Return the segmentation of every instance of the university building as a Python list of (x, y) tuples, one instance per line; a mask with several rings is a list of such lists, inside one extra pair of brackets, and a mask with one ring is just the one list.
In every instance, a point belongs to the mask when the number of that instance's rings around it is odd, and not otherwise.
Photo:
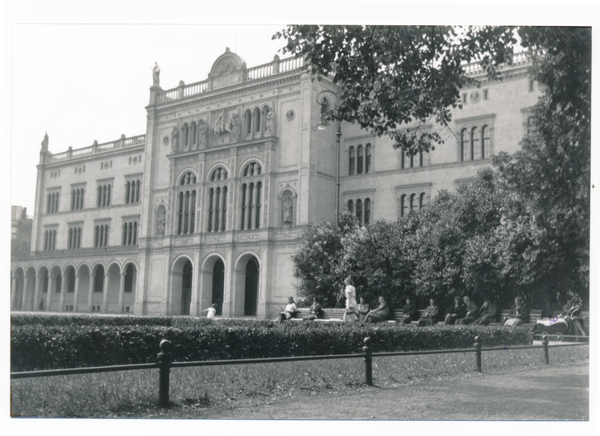
[[(378, 138), (354, 125), (342, 123), (338, 158), (335, 122), (324, 130), (317, 129), (321, 118), (322, 90), (336, 92), (336, 87), (326, 77), (314, 78), (302, 69), (302, 58), (274, 59), (269, 63), (249, 69), (241, 57), (227, 49), (214, 63), (206, 80), (168, 90), (161, 89), (157, 65), (153, 75), (144, 134), (51, 154), (47, 135), (40, 150), (30, 253), (14, 255), (11, 262), (11, 310), (34, 311), (200, 316), (214, 302), (222, 316), (272, 318), (296, 292), (291, 256), (300, 245), (304, 228), (322, 219), (335, 220), (337, 190), (342, 208), (352, 211), (364, 225), (380, 219), (393, 220), (427, 204), (442, 189), (451, 189), (470, 180), (480, 168), (491, 165), (491, 156), (501, 151), (514, 153), (527, 130), (528, 112), (541, 94), (527, 73), (531, 63), (524, 53), (516, 55), (512, 66), (503, 67), (500, 81), (488, 81), (479, 64), (468, 65), (467, 75), (480, 80), (480, 86), (462, 90), (462, 109), (454, 109), (452, 126), (439, 132), (446, 141), (432, 152), (410, 157), (393, 148), (389, 137)], [(422, 131), (440, 128), (434, 124), (420, 127)]]

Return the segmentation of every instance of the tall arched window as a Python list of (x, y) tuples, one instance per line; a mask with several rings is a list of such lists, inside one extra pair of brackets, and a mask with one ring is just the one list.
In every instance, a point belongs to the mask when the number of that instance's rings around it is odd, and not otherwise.
[(177, 204), (177, 234), (190, 234), (194, 233), (195, 229), (196, 189), (195, 185), (197, 180), (195, 174), (189, 170), (181, 176), (179, 182), (179, 190)]
[(363, 162), (364, 158), (363, 153), (363, 147), (364, 146), (360, 145), (357, 148), (357, 174), (362, 174), (363, 172)]
[(189, 144), (188, 140), (189, 138), (189, 128), (187, 123), (185, 123), (182, 128), (182, 145), (184, 146), (188, 146)]
[(258, 177), (262, 174), (260, 163), (255, 162), (247, 164), (242, 173), (245, 180), (241, 185), (240, 222), (240, 229), (244, 230), (261, 228), (262, 191), (262, 179)]
[(409, 204), (410, 212), (412, 212), (415, 208), (416, 206), (415, 201), (416, 193), (415, 195), (414, 193), (410, 195), (410, 206)]
[(362, 224), (363, 221), (362, 216), (363, 209), (362, 206), (362, 202), (359, 198), (357, 201), (356, 199), (356, 214), (355, 214), (359, 224)]
[(244, 118), (243, 120), (244, 130), (243, 130), (245, 135), (250, 135), (252, 132), (252, 114), (250, 109), (247, 109), (244, 113)]
[(208, 192), (208, 221), (207, 228), (208, 232), (217, 232), (227, 230), (228, 189), (227, 183), (226, 181), (228, 177), (227, 171), (223, 167), (219, 167), (212, 171), (210, 178), (211, 185)]
[(470, 141), (471, 139), (470, 150), (470, 160), (475, 160), (475, 155), (479, 141), (479, 134), (478, 129), (477, 127), (473, 127), (471, 131), (471, 136)]
[(195, 145), (196, 143), (196, 123), (197, 122), (193, 121), (190, 126), (189, 137), (190, 141), (189, 141), (191, 145)]
[(461, 161), (465, 161), (468, 155), (467, 154), (469, 146), (468, 130), (466, 129), (462, 129), (461, 134), (461, 142), (460, 159)]
[(364, 202), (364, 225), (369, 225), (370, 223), (371, 203), (371, 201), (368, 197)]
[(422, 208), (425, 204), (425, 198), (426, 194), (425, 193), (421, 193), (419, 196), (419, 208)]
[(349, 175), (351, 176), (355, 174), (355, 149), (352, 145), (349, 149)]
[(483, 159), (487, 158), (487, 156), (489, 152), (490, 147), (490, 143), (489, 126), (487, 125), (483, 125), (481, 131), (481, 135), (482, 139), (481, 146), (481, 158)]
[(353, 214), (354, 212), (354, 204), (353, 200), (349, 200), (347, 204), (348, 213), (349, 212)]
[(252, 121), (253, 121), (253, 129), (254, 133), (259, 133), (261, 130), (261, 112), (259, 108), (255, 108)]
[(365, 173), (369, 173), (371, 168), (371, 150), (372, 148), (370, 144), (367, 144), (365, 148)]
[(422, 167), (424, 166), (424, 155), (423, 151), (420, 151), (419, 154), (419, 166)]

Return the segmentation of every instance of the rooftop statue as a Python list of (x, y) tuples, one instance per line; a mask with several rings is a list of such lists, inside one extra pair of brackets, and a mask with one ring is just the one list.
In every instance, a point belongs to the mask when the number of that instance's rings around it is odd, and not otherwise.
[(152, 70), (153, 80), (153, 86), (159, 86), (160, 84), (160, 77), (159, 79), (160, 73), (160, 68), (157, 63), (156, 61), (155, 64), (155, 65)]

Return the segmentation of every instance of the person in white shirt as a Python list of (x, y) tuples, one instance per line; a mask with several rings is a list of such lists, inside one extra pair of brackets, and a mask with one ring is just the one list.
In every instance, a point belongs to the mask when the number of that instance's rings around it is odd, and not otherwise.
[(210, 308), (203, 310), (208, 312), (207, 315), (207, 319), (214, 319), (215, 317), (217, 304), (212, 304)]
[(280, 313), (279, 320), (281, 322), (291, 319), (294, 315), (297, 310), (297, 308), (294, 302), (293, 297), (289, 297), (288, 299), (288, 303), (286, 306), (284, 311)]

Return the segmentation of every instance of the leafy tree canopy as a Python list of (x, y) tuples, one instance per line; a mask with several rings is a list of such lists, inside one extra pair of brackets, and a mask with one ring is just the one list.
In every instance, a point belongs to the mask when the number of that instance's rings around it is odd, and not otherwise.
[[(465, 64), (478, 60), (491, 78), (497, 77), (499, 64), (511, 63), (513, 47), (517, 43), (513, 27), (474, 27), (458, 28), (450, 26), (379, 26), (291, 25), (272, 37), (288, 40), (282, 52), (305, 56), (307, 66), (312, 73), (327, 75), (340, 87), (339, 105), (330, 114), (330, 118), (358, 123), (378, 136), (389, 135), (396, 147), (402, 147), (406, 152), (414, 154), (434, 148), (433, 143), (444, 143), (438, 132), (422, 133), (418, 126), (434, 121), (445, 127), (451, 120), (450, 108), (461, 107), (459, 89), (472, 81), (464, 75)], [(416, 129), (406, 130), (406, 124), (416, 123)]]

